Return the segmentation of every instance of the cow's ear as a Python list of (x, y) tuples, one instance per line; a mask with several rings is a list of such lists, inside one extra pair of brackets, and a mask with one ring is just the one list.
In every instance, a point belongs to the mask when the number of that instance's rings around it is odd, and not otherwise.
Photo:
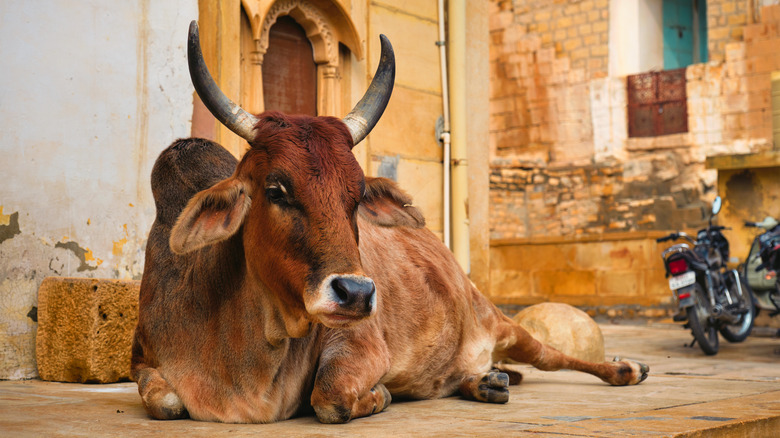
[(398, 226), (406, 226), (416, 228), (425, 227), (425, 220), (421, 212), (413, 206), (411, 197), (405, 193), (391, 180), (383, 178), (366, 178), (366, 193), (360, 204), (358, 211), (362, 218), (377, 225), (389, 227)]
[(211, 244), (225, 240), (237, 232), (243, 222), (251, 204), (251, 200), (246, 187), (241, 181), (235, 178), (230, 178), (216, 184), (210, 188), (196, 194), (189, 202), (180, 215), (171, 232), (170, 241), (170, 246), (173, 252), (179, 254), (184, 254)]

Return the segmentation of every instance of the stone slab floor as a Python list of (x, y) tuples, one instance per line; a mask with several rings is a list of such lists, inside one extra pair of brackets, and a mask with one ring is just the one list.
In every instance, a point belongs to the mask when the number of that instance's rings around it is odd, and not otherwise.
[(752, 337), (740, 344), (722, 343), (720, 354), (708, 358), (698, 349), (684, 346), (690, 339), (689, 331), (673, 324), (625, 325), (602, 324), (608, 356), (619, 355), (647, 363), (651, 368), (650, 378), (640, 385), (631, 387), (611, 387), (588, 375), (567, 371), (547, 373), (523, 366), (524, 382), (511, 388), (510, 402), (504, 405), (480, 404), (455, 397), (439, 400), (392, 403), (386, 412), (343, 425), (321, 425), (312, 417), (298, 418), (270, 425), (213, 424), (184, 420), (164, 422), (149, 419), (143, 410), (134, 384), (86, 385), (31, 381), (0, 381), (0, 437), (113, 436), (184, 436), (193, 437), (238, 436), (376, 437), (389, 436), (415, 437), (426, 436), (457, 437), (461, 436), (616, 437), (638, 436), (645, 437), (676, 436), (705, 437), (780, 437), (780, 338)]

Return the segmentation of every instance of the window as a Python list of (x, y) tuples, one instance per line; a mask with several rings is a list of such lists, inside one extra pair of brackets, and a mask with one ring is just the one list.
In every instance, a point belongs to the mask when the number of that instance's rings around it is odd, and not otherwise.
[(627, 76), (628, 112), (628, 125), (629, 137), (650, 137), (688, 132), (685, 68), (670, 70)]

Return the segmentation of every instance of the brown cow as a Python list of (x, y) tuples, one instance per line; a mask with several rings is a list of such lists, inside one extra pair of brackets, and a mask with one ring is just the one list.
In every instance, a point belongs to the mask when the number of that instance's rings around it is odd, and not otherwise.
[(482, 296), (437, 237), (424, 226), (424, 219), (409, 197), (387, 179), (365, 178), (351, 150), (374, 126), (389, 99), (394, 75), (393, 49), (383, 37), (381, 63), (367, 94), (344, 121), (328, 117), (288, 116), (274, 112), (251, 116), (232, 103), (216, 87), (202, 61), (195, 22), (190, 27), (189, 54), (192, 79), (205, 104), (219, 120), (249, 141), (251, 147), (239, 163), (217, 144), (201, 139), (178, 140), (159, 156), (151, 177), (158, 215), (149, 235), (140, 300), (139, 321), (134, 340), (132, 370), (146, 411), (156, 419), (184, 418), (228, 422), (273, 422), (313, 408), (322, 423), (344, 422), (384, 410), (393, 396), (422, 399), (445, 397), (458, 391), (467, 398), (501, 404), (508, 400), (509, 375), (495, 370), (493, 365), (508, 357), (544, 370), (572, 369), (588, 372), (613, 385), (637, 384), (647, 377), (647, 366), (631, 361), (591, 363), (572, 358), (538, 342)]

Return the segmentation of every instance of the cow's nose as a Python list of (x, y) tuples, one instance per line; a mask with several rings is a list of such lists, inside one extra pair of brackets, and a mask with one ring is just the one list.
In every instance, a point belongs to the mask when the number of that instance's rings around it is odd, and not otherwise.
[(375, 293), (376, 289), (374, 283), (370, 278), (362, 277), (337, 277), (332, 280), (332, 287), (336, 295), (339, 306), (366, 313), (371, 313), (375, 300)]

